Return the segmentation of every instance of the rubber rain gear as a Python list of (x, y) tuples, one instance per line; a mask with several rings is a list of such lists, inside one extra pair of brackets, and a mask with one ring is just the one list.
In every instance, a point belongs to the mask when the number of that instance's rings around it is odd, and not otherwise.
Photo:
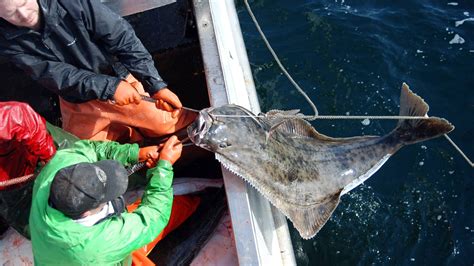
[[(5, 181), (17, 177), (32, 174), (36, 168), (39, 160), (45, 161), (50, 159), (56, 151), (53, 139), (47, 130), (45, 119), (38, 114), (27, 103), (15, 102), (0, 102), (0, 181)], [(0, 186), (0, 190), (6, 189)]]
[(152, 95), (166, 86), (155, 67), (151, 56), (136, 35), (130, 24), (117, 14), (113, 12), (97, 0), (38, 0), (43, 20), (43, 29), (38, 32), (26, 28), (14, 26), (0, 18), (0, 54), (6, 57), (45, 87), (51, 90), (69, 102), (80, 103), (95, 99), (104, 100), (112, 100), (118, 83), (131, 73), (141, 81), (146, 91)]
[(167, 224), (170, 216), (173, 197), (172, 186), (173, 173), (172, 166), (168, 161), (160, 160), (155, 168), (151, 168), (147, 172), (148, 183), (142, 198), (142, 202), (137, 209), (130, 213), (124, 213), (119, 217), (113, 217), (93, 226), (89, 227), (78, 224), (48, 204), (51, 183), (57, 171), (67, 166), (82, 162), (94, 162), (106, 159), (114, 159), (128, 166), (137, 162), (139, 149), (137, 144), (129, 144), (121, 145), (115, 142), (99, 142), (82, 140), (75, 143), (72, 148), (59, 151), (43, 169), (36, 179), (34, 187), (30, 221), (33, 252), (35, 259), (35, 265), (56, 265), (60, 264), (75, 265), (131, 265), (131, 252), (153, 241)]
[[(52, 137), (48, 134), (45, 119), (37, 113), (26, 103), (16, 102), (0, 102), (0, 182), (7, 181), (19, 177), (35, 173), (38, 161), (44, 161), (48, 160), (52, 157), (56, 150)], [(8, 186), (0, 186), (0, 227), (4, 230), (11, 226), (25, 237), (29, 238), (28, 221), (32, 193), (33, 183), (32, 179), (22, 183)]]
[(109, 140), (124, 142), (139, 142), (144, 137), (158, 137), (176, 132), (191, 123), (197, 115), (185, 110), (180, 110), (176, 114), (157, 109), (153, 104), (141, 102), (138, 106), (131, 104), (124, 106), (111, 105), (105, 100), (113, 100), (118, 85), (132, 74), (141, 82), (141, 94), (152, 96), (167, 86), (155, 68), (153, 59), (136, 35), (130, 24), (97, 0), (38, 0), (43, 20), (43, 28), (39, 31), (13, 25), (0, 18), (0, 55), (6, 57), (42, 85), (60, 96), (60, 104), (63, 121), (63, 128), (82, 139)]
[[(154, 266), (155, 264), (151, 259), (147, 257), (157, 244), (171, 232), (177, 228), (187, 220), (196, 210), (201, 201), (201, 200), (198, 196), (186, 195), (175, 195), (173, 199), (171, 213), (169, 221), (167, 225), (152, 242), (136, 250), (132, 254), (132, 266)], [(132, 212), (138, 207), (142, 200), (138, 200), (132, 204), (127, 206), (128, 212)]]
[[(174, 133), (190, 124), (195, 118), (197, 114), (180, 108), (180, 113), (177, 117), (173, 117), (173, 113), (157, 109), (154, 102), (141, 101), (139, 105), (132, 104), (121, 106), (97, 100), (79, 104), (68, 103), (64, 100), (60, 99), (62, 119), (63, 119), (63, 129), (72, 133), (82, 139), (99, 140), (110, 140), (124, 143), (131, 142), (136, 143), (141, 141), (146, 137), (159, 137)], [(146, 93), (139, 90), (140, 95)]]

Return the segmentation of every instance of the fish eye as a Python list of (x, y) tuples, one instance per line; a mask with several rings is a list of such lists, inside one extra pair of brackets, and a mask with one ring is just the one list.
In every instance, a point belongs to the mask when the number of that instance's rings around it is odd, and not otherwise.
[(213, 124), (218, 125), (224, 125), (225, 124), (224, 121), (222, 121), (218, 119), (214, 119), (213, 122)]
[(224, 123), (226, 122), (221, 119), (219, 119), (219, 116), (211, 115), (210, 113), (209, 117), (210, 116), (212, 124), (219, 125), (221, 125), (226, 124)]
[(219, 148), (226, 148), (232, 145), (228, 143), (223, 142), (225, 143), (219, 143)]

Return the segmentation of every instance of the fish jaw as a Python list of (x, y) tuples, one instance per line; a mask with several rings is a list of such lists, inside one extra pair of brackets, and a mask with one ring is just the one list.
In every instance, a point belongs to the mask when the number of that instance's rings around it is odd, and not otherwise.
[(208, 108), (200, 111), (198, 116), (192, 124), (188, 126), (187, 130), (188, 136), (192, 142), (196, 145), (206, 149), (210, 150), (210, 146), (209, 148), (203, 141), (213, 123), (213, 120), (209, 113), (210, 109), (212, 108)]
[[(237, 152), (242, 149), (251, 149), (255, 144), (256, 135), (262, 135), (260, 128), (261, 125), (254, 119), (249, 119), (251, 113), (245, 109), (239, 106), (229, 104), (222, 106), (213, 108), (213, 107), (201, 110), (198, 116), (192, 124), (187, 129), (188, 135), (190, 139), (195, 145), (215, 153), (231, 153), (233, 150)], [(252, 139), (247, 137), (252, 135)]]

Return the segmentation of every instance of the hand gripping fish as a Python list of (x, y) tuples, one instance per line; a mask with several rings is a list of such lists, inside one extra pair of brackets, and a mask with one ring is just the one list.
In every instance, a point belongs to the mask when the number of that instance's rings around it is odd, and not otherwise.
[[(193, 124), (188, 127), (188, 135), (195, 144), (203, 148), (216, 153), (216, 157), (224, 166), (247, 181), (260, 192), (287, 217), (292, 221), (302, 238), (309, 239), (316, 235), (330, 217), (337, 206), (341, 196), (359, 185), (372, 175), (399, 149), (404, 146), (440, 136), (451, 131), (454, 127), (445, 119), (433, 117), (426, 119), (410, 119), (400, 120), (394, 130), (385, 136), (359, 136), (347, 138), (332, 138), (319, 133), (306, 121), (295, 116), (289, 117), (290, 111), (271, 111), (261, 116), (256, 117), (249, 111), (237, 105), (225, 105), (220, 107), (203, 109)], [(422, 98), (413, 93), (406, 84), (403, 83), (400, 102), (400, 116), (425, 116), (429, 108)]]

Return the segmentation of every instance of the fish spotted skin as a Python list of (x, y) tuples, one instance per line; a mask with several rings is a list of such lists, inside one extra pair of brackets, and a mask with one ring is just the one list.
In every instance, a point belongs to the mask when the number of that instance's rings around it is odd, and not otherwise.
[[(225, 105), (217, 108), (209, 108), (202, 110), (193, 124), (188, 127), (188, 135), (195, 144), (216, 153), (216, 157), (224, 166), (247, 181), (260, 192), (292, 222), (303, 238), (308, 239), (314, 236), (328, 220), (339, 202), (341, 196), (356, 187), (371, 176), (387, 161), (390, 156), (403, 146), (440, 136), (451, 131), (454, 127), (446, 120), (434, 117), (417, 120), (399, 120), (396, 129), (384, 136), (361, 136), (346, 138), (332, 138), (319, 133), (306, 121), (298, 117), (298, 110), (283, 111), (275, 110), (268, 112), (262, 117), (257, 117), (244, 108), (236, 105)], [(426, 116), (429, 106), (418, 96), (409, 90), (407, 85), (403, 83), (400, 104), (400, 116)]]

